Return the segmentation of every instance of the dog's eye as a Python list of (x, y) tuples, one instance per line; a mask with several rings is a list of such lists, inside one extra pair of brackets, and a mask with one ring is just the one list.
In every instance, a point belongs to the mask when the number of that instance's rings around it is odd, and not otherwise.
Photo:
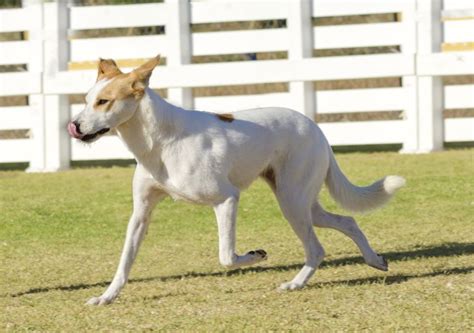
[(97, 105), (103, 105), (109, 102), (109, 100), (103, 99), (99, 99), (97, 103)]

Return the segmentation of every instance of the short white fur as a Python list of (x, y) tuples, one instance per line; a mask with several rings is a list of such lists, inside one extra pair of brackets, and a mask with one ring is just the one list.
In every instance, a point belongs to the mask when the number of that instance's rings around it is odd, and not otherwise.
[[(186, 110), (168, 103), (147, 87), (131, 117), (118, 124), (101, 124), (115, 129), (127, 147), (135, 156), (137, 164), (133, 181), (133, 213), (129, 221), (124, 248), (115, 277), (107, 289), (101, 296), (90, 299), (88, 304), (108, 304), (116, 298), (128, 279), (130, 270), (150, 221), (150, 214), (157, 203), (167, 196), (213, 207), (217, 220), (219, 240), (219, 260), (222, 265), (231, 268), (254, 264), (267, 258), (265, 250), (254, 250), (242, 255), (236, 253), (236, 219), (240, 193), (262, 174), (274, 191), (283, 214), (302, 243), (305, 254), (305, 264), (294, 279), (281, 285), (279, 289), (290, 290), (302, 288), (314, 273), (324, 257), (324, 250), (313, 230), (313, 226), (331, 228), (341, 231), (353, 240), (359, 248), (367, 264), (381, 270), (387, 270), (388, 266), (386, 260), (374, 251), (352, 217), (336, 215), (325, 211), (318, 202), (317, 198), (323, 184), (327, 185), (331, 194), (343, 207), (353, 211), (362, 211), (375, 208), (387, 202), (397, 189), (405, 184), (403, 178), (396, 176), (389, 176), (366, 187), (358, 187), (350, 183), (339, 168), (331, 148), (319, 127), (311, 120), (299, 113), (285, 108), (274, 107), (232, 112), (233, 120), (224, 121), (212, 113)], [(84, 112), (75, 119), (92, 131), (98, 130), (88, 123), (94, 123), (94, 113), (87, 111), (97, 94), (107, 82), (98, 82), (92, 90), (92, 95)], [(118, 106), (113, 112), (121, 113)], [(124, 109), (128, 104), (120, 104)]]

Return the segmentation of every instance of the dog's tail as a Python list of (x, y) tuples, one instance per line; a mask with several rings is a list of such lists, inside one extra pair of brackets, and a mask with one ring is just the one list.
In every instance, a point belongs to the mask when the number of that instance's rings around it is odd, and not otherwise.
[(327, 175), (325, 181), (331, 195), (342, 207), (350, 211), (357, 212), (362, 212), (377, 208), (388, 202), (398, 189), (405, 185), (405, 179), (399, 176), (388, 176), (375, 182), (369, 186), (363, 187), (359, 187), (352, 184), (342, 172), (337, 163), (331, 149), (330, 151), (330, 163)]

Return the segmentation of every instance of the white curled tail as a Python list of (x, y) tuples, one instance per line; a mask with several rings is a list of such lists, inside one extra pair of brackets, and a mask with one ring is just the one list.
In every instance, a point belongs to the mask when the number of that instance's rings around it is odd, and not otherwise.
[(339, 167), (331, 150), (330, 151), (330, 163), (327, 175), (325, 181), (331, 195), (342, 207), (350, 211), (357, 212), (361, 212), (371, 210), (379, 207), (388, 202), (395, 192), (400, 188), (405, 185), (405, 179), (399, 176), (388, 176), (375, 182), (369, 186), (363, 187), (359, 187), (352, 184), (342, 172)]

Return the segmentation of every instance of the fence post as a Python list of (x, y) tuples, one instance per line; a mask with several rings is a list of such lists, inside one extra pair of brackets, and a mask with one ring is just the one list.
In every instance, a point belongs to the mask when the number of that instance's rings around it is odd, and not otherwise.
[[(172, 0), (165, 0), (169, 10), (168, 19), (165, 30), (168, 44), (168, 54), (166, 58), (167, 66), (179, 66), (191, 63), (192, 53), (192, 45), (190, 25), (190, 1)], [(185, 108), (193, 108), (193, 98), (191, 88), (170, 88), (168, 91), (168, 99), (172, 102), (177, 104)]]
[[(292, 0), (288, 2), (289, 6), (289, 13), (287, 22), (288, 34), (290, 39), (288, 55), (288, 60), (299, 60), (305, 58), (311, 58), (313, 53), (313, 36), (312, 13), (312, 0)], [(290, 98), (294, 101), (296, 110), (304, 114), (311, 119), (315, 119), (316, 109), (315, 92), (312, 82), (290, 82), (289, 85)]]
[[(45, 136), (44, 121), (45, 117), (44, 98), (42, 92), (37, 94), (28, 95), (28, 103), (31, 111), (31, 121), (30, 138), (32, 149), (29, 166), (26, 171), (29, 172), (37, 172), (45, 170)], [(43, 9), (42, 2), (38, 0), (22, 0), (22, 7), (27, 8), (30, 15), (29, 20), (32, 20), (32, 24), (28, 34), (28, 39), (30, 47), (30, 56), (27, 71), (42, 75), (44, 62), (43, 53)]]
[[(444, 101), (444, 90), (441, 77), (425, 76), (418, 76), (418, 111), (419, 117), (418, 124), (419, 140), (418, 153), (425, 153), (443, 149), (444, 135), (444, 121), (443, 117)], [(442, 0), (417, 0), (418, 20), (418, 27), (417, 31), (418, 43), (417, 48), (418, 54), (430, 54), (440, 52), (443, 39), (441, 18), (442, 10)]]
[[(402, 85), (405, 95), (405, 105), (403, 115), (405, 129), (403, 145), (400, 153), (415, 153), (418, 151), (419, 139), (418, 126), (419, 128), (418, 101), (418, 83), (415, 71), (410, 75), (402, 77)], [(401, 52), (404, 54), (409, 55), (415, 58), (417, 51), (417, 23), (416, 0), (411, 0), (401, 13), (401, 21), (404, 26), (405, 35), (401, 47)]]
[[(71, 150), (71, 141), (66, 131), (66, 127), (70, 117), (69, 103), (67, 95), (49, 95), (45, 92), (44, 102), (45, 112), (45, 131), (46, 137), (45, 141), (46, 155), (45, 171), (56, 171), (69, 168), (70, 164)], [(68, 28), (69, 26), (69, 0), (58, 0), (54, 2), (44, 3), (44, 28), (46, 38), (44, 44), (44, 49), (45, 69), (43, 77), (43, 86), (46, 86), (45, 81), (53, 79), (58, 72), (67, 70), (69, 55)]]

